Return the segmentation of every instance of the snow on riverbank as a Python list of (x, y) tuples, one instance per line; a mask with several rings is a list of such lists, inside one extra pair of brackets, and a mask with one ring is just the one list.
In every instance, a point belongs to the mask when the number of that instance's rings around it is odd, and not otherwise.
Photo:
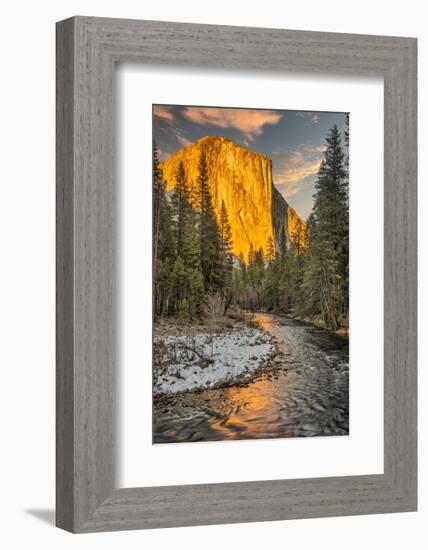
[(256, 328), (245, 327), (217, 334), (199, 334), (192, 336), (169, 336), (155, 338), (155, 360), (153, 390), (155, 394), (164, 393), (174, 393), (189, 390), (212, 388), (224, 385), (230, 385), (238, 380), (251, 378), (252, 373), (262, 366), (274, 350), (271, 339), (267, 334)]

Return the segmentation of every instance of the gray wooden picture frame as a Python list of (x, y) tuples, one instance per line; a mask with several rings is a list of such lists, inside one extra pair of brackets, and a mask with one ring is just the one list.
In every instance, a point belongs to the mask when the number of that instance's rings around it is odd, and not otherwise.
[[(83, 532), (245, 522), (346, 515), (414, 511), (417, 507), (417, 418), (416, 327), (417, 187), (417, 41), (412, 38), (342, 34), (83, 17), (74, 17), (57, 23), (57, 370), (56, 525), (71, 532)], [(115, 385), (115, 259), (114, 112), (114, 71), (116, 62), (128, 62), (255, 71), (335, 72), (341, 74), (382, 75), (384, 84), (384, 474), (341, 477), (118, 489), (114, 485), (115, 452), (114, 407)]]

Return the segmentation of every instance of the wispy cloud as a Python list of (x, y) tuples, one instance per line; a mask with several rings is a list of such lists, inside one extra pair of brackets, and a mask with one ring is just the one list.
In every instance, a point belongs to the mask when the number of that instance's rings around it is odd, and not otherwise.
[(159, 118), (170, 122), (174, 122), (175, 121), (175, 117), (170, 107), (163, 105), (155, 105), (153, 109), (153, 112), (154, 116)]
[(285, 198), (288, 198), (296, 194), (301, 188), (306, 178), (317, 174), (322, 161), (322, 154), (325, 148), (324, 146), (315, 146), (305, 145), (298, 149), (274, 150), (275, 157), (273, 174), (274, 182)]
[(302, 150), (305, 155), (309, 155), (313, 154), (317, 155), (318, 154), (323, 154), (326, 149), (326, 145), (324, 144), (322, 145), (315, 146), (309, 145), (303, 145)]
[(179, 143), (184, 147), (186, 147), (192, 143), (191, 141), (181, 134), (177, 132), (176, 136), (175, 136)]
[(254, 137), (263, 133), (264, 126), (277, 124), (284, 115), (278, 112), (267, 110), (234, 109), (222, 108), (187, 107), (182, 114), (186, 118), (196, 124), (216, 126), (220, 128), (233, 128), (240, 131), (248, 141), (252, 141)]
[(158, 147), (158, 157), (160, 162), (162, 162), (167, 159), (169, 155), (162, 149), (159, 149)]

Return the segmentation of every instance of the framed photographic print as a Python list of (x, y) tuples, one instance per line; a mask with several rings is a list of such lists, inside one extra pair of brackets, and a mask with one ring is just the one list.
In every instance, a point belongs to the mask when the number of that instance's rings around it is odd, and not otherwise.
[(406, 511), (416, 510), (416, 39), (172, 23), (75, 17), (57, 25), (57, 526), (73, 532), (84, 532)]

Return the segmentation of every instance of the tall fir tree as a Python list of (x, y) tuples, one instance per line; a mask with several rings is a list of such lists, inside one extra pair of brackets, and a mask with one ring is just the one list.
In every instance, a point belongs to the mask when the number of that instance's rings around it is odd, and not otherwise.
[(250, 291), (249, 304), (252, 309), (256, 309), (261, 307), (264, 305), (265, 285), (264, 286), (265, 272), (264, 255), (262, 247), (255, 251), (251, 243), (249, 256), (250, 256), (252, 260), (247, 269), (247, 279)]
[(200, 248), (201, 266), (204, 282), (204, 286), (206, 290), (214, 291), (221, 287), (220, 243), (220, 239), (218, 229), (217, 222), (208, 181), (208, 172), (206, 159), (206, 155), (202, 151), (199, 162), (199, 173), (197, 181), (198, 190), (197, 201), (200, 217), (200, 222), (199, 226), (200, 232)]
[(291, 235), (290, 236), (290, 245), (294, 247), (297, 256), (300, 256), (303, 251), (305, 247), (305, 231), (304, 222), (300, 219), (298, 219)]
[(348, 188), (341, 137), (338, 127), (334, 124), (326, 139), (326, 149), (319, 171), (315, 189), (312, 225), (310, 232), (310, 245), (308, 253), (308, 261), (302, 283), (302, 288), (304, 295), (305, 307), (308, 313), (321, 315), (327, 327), (334, 331), (338, 328), (341, 315), (347, 313), (347, 297), (348, 293), (346, 275), (348, 264)]
[(255, 250), (252, 242), (250, 242), (250, 245), (248, 255), (248, 265), (250, 265), (254, 263), (256, 258), (256, 252)]
[(228, 215), (224, 200), (222, 200), (218, 222), (218, 226), (220, 241), (220, 259), (219, 257), (221, 271), (221, 275), (225, 305), (226, 310), (231, 301), (232, 279), (233, 264), (232, 247), (232, 233)]
[(188, 183), (187, 181), (183, 162), (180, 161), (175, 174), (175, 185), (171, 199), (171, 203), (175, 226), (176, 245), (177, 247), (176, 252), (178, 256), (182, 256), (184, 241), (184, 235), (190, 214), (191, 208), (189, 200), (190, 196)]
[(271, 235), (268, 238), (266, 248), (266, 252), (265, 257), (267, 262), (270, 263), (275, 259), (275, 247), (273, 239)]

